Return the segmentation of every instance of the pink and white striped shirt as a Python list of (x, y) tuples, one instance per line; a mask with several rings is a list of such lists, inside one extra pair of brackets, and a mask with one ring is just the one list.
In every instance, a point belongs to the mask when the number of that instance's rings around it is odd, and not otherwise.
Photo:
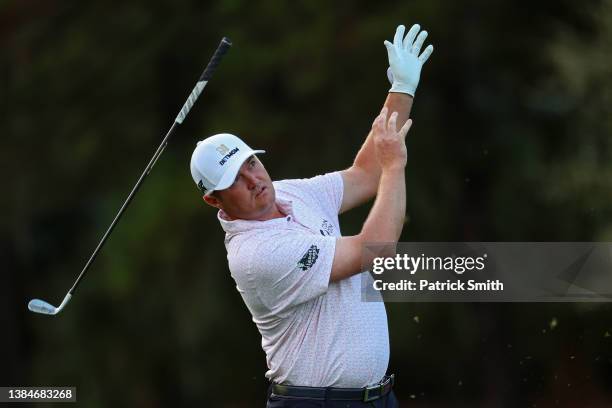
[(265, 221), (227, 220), (220, 210), (218, 218), (226, 234), (225, 243), (231, 275), (262, 336), (262, 346), (266, 354), (268, 369), (265, 377), (277, 383), (304, 386), (363, 387), (377, 382), (386, 374), (389, 356), (389, 343), (386, 310), (383, 302), (361, 302), (362, 278), (371, 279), (369, 275), (359, 274), (339, 282), (329, 283), (336, 241), (341, 236), (338, 215), (342, 201), (343, 181), (339, 171), (308, 179), (274, 181), (277, 202), (286, 217)]

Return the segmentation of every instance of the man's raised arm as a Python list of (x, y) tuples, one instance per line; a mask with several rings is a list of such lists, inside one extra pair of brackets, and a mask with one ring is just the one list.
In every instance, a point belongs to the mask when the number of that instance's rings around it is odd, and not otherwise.
[(363, 246), (367, 243), (390, 243), (397, 242), (400, 236), (404, 222), (406, 203), (405, 177), (404, 170), (407, 158), (405, 137), (413, 121), (409, 120), (397, 131), (397, 113), (393, 112), (387, 121), (388, 110), (384, 107), (380, 114), (373, 123), (372, 130), (375, 158), (381, 168), (381, 175), (376, 200), (359, 234), (353, 236), (341, 237), (336, 240), (335, 252), (330, 277), (330, 282), (335, 282), (352, 276), (362, 271), (362, 267), (370, 263), (371, 259), (362, 259)]
[[(418, 84), (422, 67), (434, 50), (431, 44), (419, 55), (422, 46), (427, 36), (427, 31), (422, 31), (419, 35), (420, 25), (414, 24), (404, 39), (405, 29), (403, 25), (398, 26), (395, 34), (393, 44), (386, 40), (384, 43), (387, 49), (389, 61), (388, 77), (392, 85), (384, 105), (389, 112), (397, 112), (397, 123), (398, 129), (402, 127), (409, 117), (415, 92)], [(340, 211), (343, 212), (362, 204), (366, 202), (376, 195), (381, 174), (381, 169), (375, 157), (372, 136), (372, 132), (370, 132), (355, 159), (353, 164), (349, 169), (342, 171), (344, 185), (343, 200)]]

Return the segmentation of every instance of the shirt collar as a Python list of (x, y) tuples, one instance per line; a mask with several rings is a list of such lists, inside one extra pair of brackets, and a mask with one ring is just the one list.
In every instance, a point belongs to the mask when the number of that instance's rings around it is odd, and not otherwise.
[(282, 199), (277, 196), (276, 203), (282, 212), (288, 216), (264, 221), (252, 220), (245, 220), (239, 219), (233, 220), (229, 220), (223, 210), (218, 210), (217, 217), (224, 231), (229, 234), (233, 234), (247, 231), (258, 228), (269, 228), (281, 222), (286, 222), (287, 217), (293, 216), (293, 202), (291, 201)]

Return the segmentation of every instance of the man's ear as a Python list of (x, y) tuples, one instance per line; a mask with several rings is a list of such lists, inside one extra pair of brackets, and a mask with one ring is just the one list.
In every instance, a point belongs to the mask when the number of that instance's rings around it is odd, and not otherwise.
[(213, 195), (204, 195), (203, 198), (204, 201), (209, 205), (216, 208), (221, 209), (222, 209), (222, 205), (220, 200), (216, 197)]

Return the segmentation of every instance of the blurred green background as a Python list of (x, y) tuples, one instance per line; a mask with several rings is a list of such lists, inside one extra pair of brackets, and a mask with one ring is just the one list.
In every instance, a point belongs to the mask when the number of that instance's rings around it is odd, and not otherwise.
[[(80, 407), (265, 406), (266, 368), (259, 335), (229, 275), (221, 230), (213, 210), (202, 203), (187, 167), (196, 141), (222, 131), (236, 132), (254, 147), (268, 149), (262, 159), (274, 179), (305, 177), (349, 167), (387, 93), (385, 38), (391, 40), (397, 24), (421, 23), (436, 51), (424, 67), (413, 110), (414, 125), (408, 138), (408, 221), (401, 239), (405, 241), (612, 241), (612, 0), (515, 2), (510, 0), (432, 1), (272, 1), (76, 2), (20, 0), (0, 2), (0, 87), (2, 188), (0, 249), (2, 258), (0, 386), (76, 385)], [(612, 406), (612, 305), (606, 304), (430, 304), (388, 303), (391, 343), (390, 371), (398, 375), (397, 395), (410, 407), (470, 406), (489, 407)], [(183, 126), (178, 130), (68, 307), (60, 316), (51, 318), (27, 312), (27, 300), (38, 296), (58, 305), (162, 139), (222, 36), (229, 36), (235, 43)], [(341, 217), (344, 235), (359, 232), (369, 205)]]

